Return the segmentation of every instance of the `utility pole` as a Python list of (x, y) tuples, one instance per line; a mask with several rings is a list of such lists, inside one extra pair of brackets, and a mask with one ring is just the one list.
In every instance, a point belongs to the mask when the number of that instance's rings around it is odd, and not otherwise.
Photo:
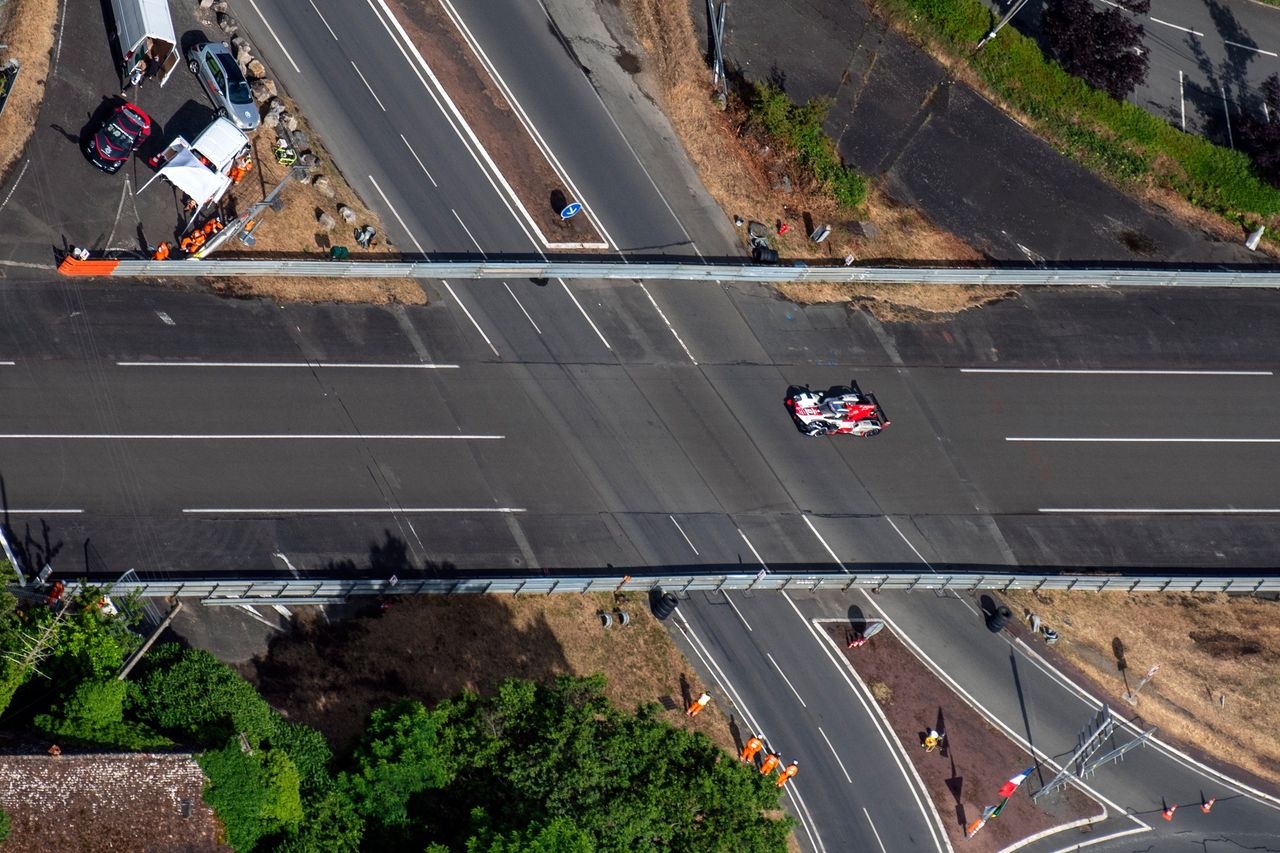
[(999, 31), (1005, 27), (1012, 19), (1026, 4), (1028, 0), (1016, 0), (1012, 7), (984, 38), (980, 40), (975, 49), (980, 49), (995, 38)]

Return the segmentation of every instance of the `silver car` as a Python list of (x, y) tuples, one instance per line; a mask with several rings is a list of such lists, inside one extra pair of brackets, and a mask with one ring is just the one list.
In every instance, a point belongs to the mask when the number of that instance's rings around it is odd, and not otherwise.
[(226, 43), (200, 43), (187, 52), (188, 66), (212, 100), (219, 116), (227, 117), (242, 130), (249, 131), (256, 129), (260, 123), (260, 115), (247, 82)]

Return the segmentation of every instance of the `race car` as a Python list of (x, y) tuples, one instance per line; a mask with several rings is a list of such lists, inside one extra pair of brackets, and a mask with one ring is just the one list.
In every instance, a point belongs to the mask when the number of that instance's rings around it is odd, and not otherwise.
[(823, 392), (814, 392), (807, 386), (792, 386), (788, 389), (785, 404), (799, 430), (806, 435), (813, 436), (844, 434), (869, 437), (877, 435), (890, 423), (874, 395), (862, 392), (855, 381), (848, 386), (834, 386)]

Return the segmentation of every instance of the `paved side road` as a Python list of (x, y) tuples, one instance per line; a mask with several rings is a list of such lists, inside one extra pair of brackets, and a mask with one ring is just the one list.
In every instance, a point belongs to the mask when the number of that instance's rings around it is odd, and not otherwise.
[[(1245, 262), (1262, 260), (1238, 245), (1218, 242), (1140, 205), (1044, 144), (968, 87), (948, 80), (946, 69), (887, 26), (862, 3), (839, 0), (743, 0), (729, 7), (725, 55), (750, 81), (779, 80), (794, 99), (833, 98), (827, 126), (847, 163), (882, 180), (891, 195), (920, 209), (926, 216), (993, 258), (1005, 260), (1101, 260), (1140, 263), (1160, 261)], [(705, 3), (690, 0), (689, 7), (698, 27), (705, 31)]]

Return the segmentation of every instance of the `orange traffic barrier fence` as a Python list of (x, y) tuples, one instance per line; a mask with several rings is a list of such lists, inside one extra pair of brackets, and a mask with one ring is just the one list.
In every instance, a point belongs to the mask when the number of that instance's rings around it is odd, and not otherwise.
[(58, 272), (64, 275), (73, 276), (99, 277), (112, 275), (120, 262), (116, 259), (101, 259), (79, 260), (68, 254), (59, 264)]

